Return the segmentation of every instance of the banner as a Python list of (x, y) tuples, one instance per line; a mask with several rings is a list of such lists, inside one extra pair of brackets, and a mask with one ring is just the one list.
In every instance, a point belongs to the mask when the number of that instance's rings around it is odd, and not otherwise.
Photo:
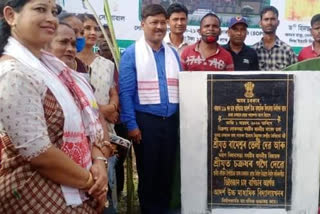
[[(226, 0), (208, 0), (206, 1), (196, 0), (109, 0), (110, 8), (114, 25), (115, 32), (117, 40), (121, 49), (125, 48), (136, 40), (141, 36), (142, 32), (140, 25), (141, 20), (140, 16), (143, 6), (150, 3), (157, 3), (162, 5), (166, 8), (173, 2), (183, 3), (189, 10), (188, 25), (185, 35), (190, 42), (196, 42), (200, 37), (198, 33), (200, 19), (208, 12), (214, 12), (220, 17), (222, 25), (222, 33), (219, 39), (219, 44), (225, 44), (229, 40), (226, 32), (228, 23), (231, 17), (241, 15), (247, 18), (249, 24), (248, 31), (248, 35), (245, 41), (247, 45), (252, 45), (260, 40), (263, 34), (259, 25), (260, 17), (259, 13), (263, 7), (271, 5), (275, 6), (279, 11), (279, 16), (280, 24), (277, 31), (279, 38), (291, 46), (297, 53), (303, 47), (311, 44), (313, 40), (310, 31), (310, 23), (311, 17), (320, 11), (320, 0)], [(78, 13), (91, 13), (82, 0), (56, 0), (67, 12)], [(105, 22), (105, 18), (103, 10), (103, 0), (89, 0), (94, 7), (98, 14), (101, 21)]]

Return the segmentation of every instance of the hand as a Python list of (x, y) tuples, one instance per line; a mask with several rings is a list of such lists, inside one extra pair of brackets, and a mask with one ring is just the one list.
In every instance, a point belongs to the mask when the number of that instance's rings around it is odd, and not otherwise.
[(118, 145), (115, 144), (111, 144), (112, 152), (113, 152), (112, 155), (116, 155), (115, 154), (117, 155), (118, 151)]
[(119, 115), (120, 114), (116, 111), (114, 112), (113, 112), (107, 115), (105, 119), (110, 123), (114, 124), (118, 121)]
[(142, 140), (141, 133), (141, 132), (139, 128), (136, 128), (136, 129), (129, 131), (128, 132), (128, 137), (134, 141), (136, 143), (140, 144), (141, 138)]
[(109, 142), (111, 141), (105, 140), (104, 140), (102, 145), (103, 146), (99, 147), (99, 149), (102, 153), (104, 157), (109, 157), (113, 155), (114, 153), (114, 151), (111, 143)]
[(95, 160), (91, 168), (90, 167), (90, 171), (92, 174), (94, 182), (94, 185), (89, 189), (88, 193), (98, 200), (101, 196), (106, 194), (108, 186), (108, 181), (107, 172), (105, 164), (102, 160)]

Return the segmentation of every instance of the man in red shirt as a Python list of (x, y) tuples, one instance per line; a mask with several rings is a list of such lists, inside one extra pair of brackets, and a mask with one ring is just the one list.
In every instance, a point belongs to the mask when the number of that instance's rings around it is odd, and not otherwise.
[(315, 58), (320, 56), (320, 14), (317, 14), (313, 16), (311, 20), (311, 33), (314, 40), (314, 41), (311, 45), (306, 47), (301, 50), (298, 57), (298, 61), (302, 61), (308, 59)]
[(200, 28), (198, 31), (201, 37), (200, 41), (192, 45), (186, 47), (183, 51), (181, 55), (181, 59), (182, 69), (185, 71), (233, 71), (234, 67), (233, 60), (231, 54), (223, 48), (217, 43), (221, 30), (220, 26), (221, 22), (218, 16), (212, 13), (208, 13), (201, 19), (200, 24)]

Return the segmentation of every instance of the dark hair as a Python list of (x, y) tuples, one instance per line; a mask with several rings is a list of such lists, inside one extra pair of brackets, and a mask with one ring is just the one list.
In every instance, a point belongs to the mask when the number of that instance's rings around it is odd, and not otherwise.
[(262, 19), (262, 16), (266, 13), (270, 11), (274, 13), (277, 17), (279, 16), (279, 12), (278, 12), (277, 8), (276, 8), (273, 6), (266, 6), (268, 7), (264, 7), (260, 12), (260, 19)]
[(210, 12), (206, 14), (201, 18), (200, 23), (200, 27), (201, 27), (203, 20), (208, 17), (214, 17), (218, 19), (219, 25), (220, 27), (221, 23), (220, 18), (214, 13)]
[(60, 5), (56, 3), (57, 12), (58, 16), (63, 10), (63, 9)]
[(0, 7), (0, 50), (0, 55), (1, 57), (4, 51), (4, 48), (6, 45), (8, 41), (8, 39), (11, 35), (11, 28), (10, 26), (7, 22), (4, 17), (3, 11), (6, 6), (10, 6), (14, 11), (19, 12), (28, 1), (29, 3), (29, 0), (1, 0)]
[(320, 14), (317, 14), (313, 16), (311, 20), (311, 28), (315, 23), (320, 21)]
[(80, 19), (83, 23), (88, 20), (92, 20), (93, 21), (97, 24), (98, 24), (96, 19), (95, 18), (92, 14), (88, 14), (84, 13), (86, 14), (78, 14), (76, 17)]
[(66, 12), (63, 11), (60, 15), (59, 13), (58, 20), (59, 18), (59, 22), (62, 22), (71, 17), (76, 17), (77, 19), (77, 17), (74, 13), (70, 13)]
[(149, 16), (153, 16), (157, 15), (162, 14), (167, 18), (167, 13), (166, 11), (161, 5), (157, 4), (150, 4), (148, 5), (147, 5), (143, 8), (141, 16), (142, 20), (146, 19)]
[(72, 29), (74, 31), (72, 27), (72, 26), (65, 22), (61, 21), (60, 23), (59, 21), (59, 25), (63, 25), (68, 27)]
[(188, 15), (188, 9), (182, 4), (178, 3), (174, 3), (170, 5), (167, 10), (167, 17), (170, 18), (170, 16), (174, 13), (178, 13), (182, 12), (186, 14), (187, 17)]

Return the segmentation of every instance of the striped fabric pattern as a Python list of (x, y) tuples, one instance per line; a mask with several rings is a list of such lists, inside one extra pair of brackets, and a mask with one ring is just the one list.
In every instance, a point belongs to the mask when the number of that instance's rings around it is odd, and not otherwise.
[[(141, 37), (136, 43), (135, 47), (136, 57), (136, 68), (137, 74), (138, 92), (140, 104), (160, 104), (161, 102), (160, 98), (159, 81), (157, 68), (156, 63), (157, 63), (154, 57), (153, 52), (151, 48), (147, 43), (144, 37)], [(165, 50), (165, 70), (166, 74), (169, 99), (169, 103), (178, 103), (178, 74), (180, 70), (179, 64), (174, 52), (167, 44), (163, 42), (162, 44)]]

